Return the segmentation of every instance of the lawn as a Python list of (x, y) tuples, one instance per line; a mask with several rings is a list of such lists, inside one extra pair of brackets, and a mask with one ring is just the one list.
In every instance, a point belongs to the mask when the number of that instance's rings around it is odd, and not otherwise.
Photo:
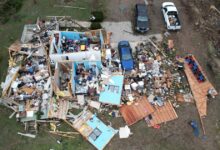
[[(63, 144), (59, 144), (55, 141), (60, 140), (60, 139), (61, 138), (48, 133), (46, 132), (49, 131), (49, 127), (40, 127), (40, 134), (34, 139), (18, 135), (17, 132), (24, 132), (24, 128), (21, 123), (17, 122), (16, 121), (15, 117), (11, 119), (8, 118), (12, 111), (9, 110), (4, 107), (0, 106), (0, 127), (1, 131), (0, 142), (0, 150), (47, 150), (51, 149), (58, 150), (70, 150), (74, 149), (75, 150), (92, 149), (92, 146), (81, 137), (81, 135), (73, 135), (77, 138), (73, 139), (69, 139), (65, 138), (61, 139)], [(67, 125), (66, 124), (62, 124), (60, 128), (60, 130), (65, 131), (73, 131), (73, 129)]]

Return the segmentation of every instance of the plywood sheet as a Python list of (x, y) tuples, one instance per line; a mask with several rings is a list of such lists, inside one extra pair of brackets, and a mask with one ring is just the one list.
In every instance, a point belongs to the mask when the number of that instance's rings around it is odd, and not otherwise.
[(130, 105), (122, 105), (121, 109), (120, 107), (120, 112), (122, 115), (127, 125), (131, 125), (137, 122), (153, 112), (154, 112), (154, 109), (148, 101), (146, 97), (142, 97), (140, 98), (135, 101)]
[(49, 103), (48, 119), (49, 118), (57, 118), (66, 120), (65, 119), (69, 109), (69, 101), (63, 100), (58, 100), (58, 102), (54, 102), (57, 101), (52, 98)]
[(207, 98), (208, 90), (212, 88), (214, 88), (212, 84), (208, 81), (208, 79), (198, 62), (193, 55), (193, 58), (196, 62), (198, 64), (199, 68), (204, 76), (206, 80), (203, 82), (199, 83), (195, 76), (191, 70), (187, 63), (184, 63), (184, 70), (187, 77), (188, 81), (190, 85), (191, 90), (193, 94), (196, 104), (200, 117), (203, 117), (207, 115)]
[(155, 111), (150, 115), (152, 115), (152, 119), (150, 120), (149, 121), (149, 126), (153, 126), (159, 124), (173, 120), (178, 118), (178, 117), (171, 103), (169, 102), (171, 101), (168, 101), (164, 103), (164, 106), (155, 106)]
[(87, 112), (83, 112), (83, 114), (77, 118), (76, 119), (73, 124), (73, 127), (81, 134), (86, 138), (90, 135), (93, 130), (93, 128), (91, 128), (91, 127), (87, 125), (87, 121), (92, 118), (93, 114), (89, 111), (85, 111)]

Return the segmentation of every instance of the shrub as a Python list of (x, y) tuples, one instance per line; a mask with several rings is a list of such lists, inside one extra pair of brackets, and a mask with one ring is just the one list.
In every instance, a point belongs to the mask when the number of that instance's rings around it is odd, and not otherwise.
[(91, 20), (94, 22), (102, 22), (104, 19), (104, 15), (102, 11), (94, 11), (90, 13), (95, 17), (95, 20)]
[(8, 0), (0, 6), (0, 22), (4, 24), (5, 23), (9, 20), (12, 15), (19, 11), (22, 6), (23, 0)]
[(43, 115), (45, 114), (41, 111), (37, 111), (36, 114), (35, 112), (37, 120), (39, 120), (40, 119), (42, 115)]
[(102, 27), (100, 23), (101, 22), (92, 22), (90, 26), (91, 31), (92, 30), (101, 29)]

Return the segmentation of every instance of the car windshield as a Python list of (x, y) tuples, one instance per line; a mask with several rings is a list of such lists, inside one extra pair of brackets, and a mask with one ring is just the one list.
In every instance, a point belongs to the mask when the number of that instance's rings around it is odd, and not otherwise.
[(168, 14), (169, 15), (177, 15), (177, 12), (173, 11), (169, 11)]
[(138, 16), (138, 21), (148, 21), (148, 18), (145, 16)]
[(130, 54), (126, 54), (122, 55), (122, 60), (128, 60), (132, 59)]

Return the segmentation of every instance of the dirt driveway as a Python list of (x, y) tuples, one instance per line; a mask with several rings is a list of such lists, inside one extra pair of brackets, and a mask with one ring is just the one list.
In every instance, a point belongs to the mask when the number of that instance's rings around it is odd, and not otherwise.
[[(114, 138), (107, 148), (108, 149), (116, 149), (123, 150), (121, 149), (134, 150), (167, 150), (212, 150), (216, 150), (220, 149), (220, 118), (220, 109), (218, 108), (220, 105), (220, 97), (208, 103), (208, 115), (205, 120), (205, 126), (207, 134), (207, 138), (195, 138), (192, 133), (192, 131), (187, 122), (193, 119), (198, 120), (198, 113), (194, 105), (183, 104), (177, 111), (179, 118), (162, 126), (160, 130), (148, 128), (144, 122), (144, 120), (132, 126), (131, 129), (134, 134), (128, 139), (122, 140), (117, 137)], [(207, 40), (204, 35), (198, 32), (195, 27), (195, 22), (190, 15), (189, 8), (185, 5), (188, 0), (170, 0), (175, 3), (178, 9), (180, 14), (180, 18), (182, 25), (182, 30), (177, 32), (169, 32), (172, 34), (168, 37), (174, 40), (175, 45), (178, 54), (182, 54), (193, 53), (197, 58), (204, 69), (206, 71), (209, 78), (215, 86), (219, 83), (214, 81), (213, 76), (209, 71), (206, 64), (208, 47)], [(134, 17), (133, 13), (135, 3), (141, 2), (144, 3), (144, 0), (109, 0), (107, 4), (106, 12), (107, 16), (106, 21), (113, 21), (117, 22), (124, 21), (133, 21)], [(166, 31), (160, 9), (161, 5), (165, 0), (154, 0), (153, 6), (148, 6), (148, 11), (151, 25), (151, 29), (148, 34), (152, 34), (163, 33)], [(125, 124), (122, 119), (119, 119), (113, 122), (113, 127), (119, 127)], [(202, 133), (202, 130), (199, 131)]]

